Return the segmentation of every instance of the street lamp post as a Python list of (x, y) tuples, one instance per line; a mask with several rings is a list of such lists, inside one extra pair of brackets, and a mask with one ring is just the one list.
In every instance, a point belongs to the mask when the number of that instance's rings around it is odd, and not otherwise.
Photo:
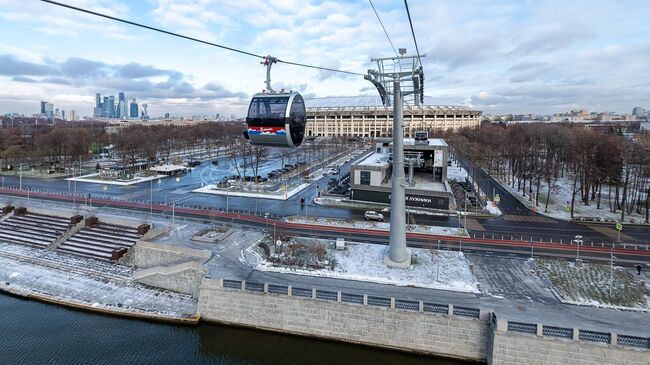
[(154, 179), (150, 180), (150, 221), (152, 225), (153, 223), (153, 180)]
[(613, 254), (615, 246), (613, 242), (610, 248), (610, 272), (609, 289), (609, 293), (608, 297), (610, 302), (611, 302), (612, 291), (613, 281), (613, 262), (615, 257)]
[(459, 251), (462, 252), (462, 236), (461, 225), (461, 221), (460, 212), (458, 212), (458, 223), (459, 241)]
[(580, 259), (579, 258), (579, 248), (583, 241), (582, 240), (582, 236), (580, 235), (576, 235), (574, 241), (576, 244), (576, 263), (578, 263)]

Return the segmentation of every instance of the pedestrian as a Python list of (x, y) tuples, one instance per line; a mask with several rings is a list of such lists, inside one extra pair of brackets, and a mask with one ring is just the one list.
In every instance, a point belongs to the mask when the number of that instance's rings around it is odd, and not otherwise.
[(641, 264), (637, 264), (636, 267), (637, 271), (637, 275), (640, 275), (642, 270), (642, 268)]

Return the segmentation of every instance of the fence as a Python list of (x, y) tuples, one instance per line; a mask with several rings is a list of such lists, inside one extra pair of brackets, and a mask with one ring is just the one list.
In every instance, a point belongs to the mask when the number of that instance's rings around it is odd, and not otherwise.
[[(546, 337), (561, 338), (590, 342), (646, 349), (650, 349), (650, 338), (625, 335), (620, 335), (609, 333), (587, 330), (558, 327), (514, 321), (496, 321), (496, 316), (492, 317), (497, 324), (497, 329), (501, 328), (507, 332), (514, 332), (534, 335)], [(507, 324), (499, 324), (499, 322), (507, 322)]]
[[(142, 211), (152, 211), (157, 214), (170, 215), (174, 209), (177, 216), (200, 216), (201, 220), (218, 219), (228, 220), (237, 219), (262, 224), (266, 224), (270, 227), (276, 225), (280, 228), (297, 228), (294, 226), (307, 226), (325, 228), (317, 225), (298, 224), (284, 221), (291, 215), (261, 212), (253, 210), (228, 209), (195, 205), (186, 205), (177, 203), (173, 206), (169, 203), (152, 202), (143, 200), (130, 200), (114, 197), (85, 196), (37, 189), (19, 189), (15, 187), (5, 187), (0, 189), (0, 194), (4, 193), (26, 197), (32, 196), (60, 201), (76, 201), (87, 205), (100, 204), (107, 207), (132, 209)], [(541, 248), (549, 249), (570, 250), (576, 245), (571, 239), (558, 239), (539, 237), (483, 233), (472, 233), (469, 238), (464, 238), (463, 243), (470, 244), (493, 243), (501, 243), (506, 242), (518, 247), (529, 247), (532, 251), (537, 244)], [(580, 246), (587, 252), (609, 252), (625, 254), (622, 250), (634, 251), (639, 254), (646, 255), (650, 254), (650, 243), (622, 243), (585, 241)], [(409, 237), (434, 240), (440, 240), (448, 244), (456, 244), (457, 237), (414, 232), (408, 232)], [(327, 227), (330, 231), (333, 227)]]
[(400, 298), (376, 296), (371, 295), (319, 289), (315, 288), (304, 288), (272, 284), (264, 284), (245, 281), (222, 279), (222, 288), (240, 290), (252, 292), (306, 298), (319, 301), (326, 301), (351, 304), (352, 305), (362, 305), (404, 310), (410, 311), (452, 315), (480, 319), (481, 317), (481, 312), (478, 308), (460, 307), (455, 307), (450, 304), (441, 304)]

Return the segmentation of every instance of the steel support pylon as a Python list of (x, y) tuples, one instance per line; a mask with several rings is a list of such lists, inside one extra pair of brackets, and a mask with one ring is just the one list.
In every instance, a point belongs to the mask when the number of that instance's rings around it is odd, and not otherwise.
[(399, 77), (395, 77), (393, 87), (394, 100), (393, 107), (392, 154), (393, 158), (392, 165), (392, 174), (390, 232), (390, 238), (389, 245), (384, 255), (384, 263), (391, 267), (397, 267), (406, 268), (411, 266), (411, 252), (407, 249), (406, 242), (405, 197), (405, 182), (403, 140), (403, 103)]

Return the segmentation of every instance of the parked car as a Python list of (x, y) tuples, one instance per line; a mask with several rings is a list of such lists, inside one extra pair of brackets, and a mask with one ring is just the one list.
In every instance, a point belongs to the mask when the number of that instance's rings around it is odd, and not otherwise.
[(366, 221), (377, 221), (381, 222), (385, 219), (384, 218), (383, 214), (373, 211), (367, 211), (364, 213), (364, 217)]
[(219, 161), (217, 160), (213, 160), (210, 162), (214, 165), (218, 165), (219, 163)]
[(188, 166), (191, 167), (195, 167), (200, 165), (201, 163), (201, 161), (195, 160), (196, 161), (192, 161), (188, 163)]

